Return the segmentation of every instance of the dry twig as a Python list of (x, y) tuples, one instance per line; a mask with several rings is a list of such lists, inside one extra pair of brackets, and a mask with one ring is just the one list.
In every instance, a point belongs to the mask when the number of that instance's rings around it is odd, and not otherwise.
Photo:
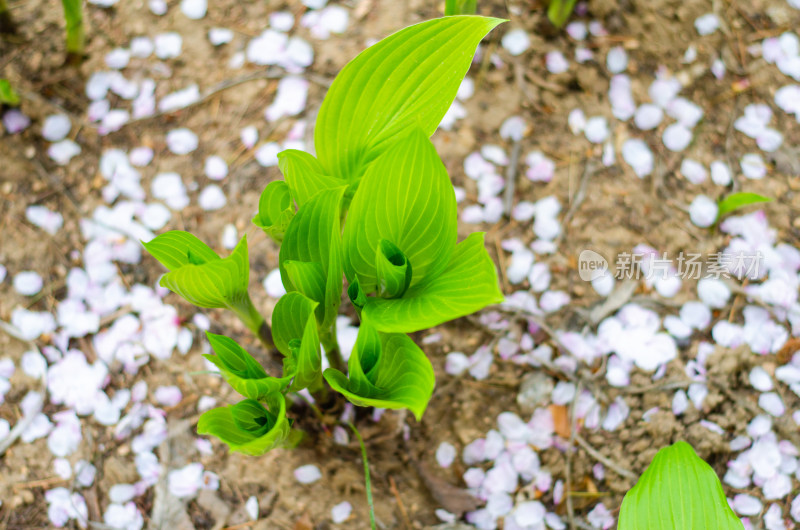
[(633, 480), (637, 480), (638, 476), (634, 473), (620, 466), (610, 459), (602, 454), (591, 446), (586, 440), (582, 438), (579, 434), (575, 433), (573, 439), (593, 458), (615, 472), (619, 475)]

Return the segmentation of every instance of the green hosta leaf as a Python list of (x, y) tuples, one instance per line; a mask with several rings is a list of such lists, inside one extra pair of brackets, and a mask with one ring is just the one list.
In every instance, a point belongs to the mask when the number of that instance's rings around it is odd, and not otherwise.
[(317, 303), (298, 292), (289, 292), (281, 297), (275, 307), (272, 318), (273, 330), (273, 339), (276, 346), (286, 357), (284, 364), (284, 376), (289, 377), (295, 377), (289, 390), (296, 391), (314, 385), (318, 382), (321, 369), (321, 357), (320, 342), (315, 314)]
[[(279, 264), (282, 282), (287, 291), (300, 291), (320, 305), (317, 316), (321, 329), (327, 329), (334, 323), (341, 300), (343, 284), (340, 212), (345, 187), (339, 187), (316, 195), (302, 206), (289, 225), (279, 254)], [(318, 277), (311, 278), (312, 270), (324, 272), (324, 297), (315, 298), (319, 293), (317, 287)], [(293, 271), (286, 269), (289, 262), (295, 262)], [(297, 265), (303, 262), (309, 266)]]
[(269, 376), (262, 367), (252, 356), (233, 340), (224, 336), (206, 332), (209, 341), (216, 355), (203, 355), (219, 369), (222, 375), (232, 388), (244, 396), (257, 400), (263, 400), (269, 395), (282, 392), (289, 384), (291, 377), (278, 378)]
[(548, 7), (547, 15), (552, 24), (560, 28), (565, 24), (571, 15), (578, 0), (550, 0), (550, 3)]
[(253, 217), (253, 223), (276, 241), (280, 243), (289, 224), (295, 213), (289, 186), (283, 181), (273, 181), (267, 185), (260, 197), (258, 213)]
[(352, 181), (359, 180), (366, 164), (375, 158), (395, 139), (407, 133), (410, 128), (419, 126), (427, 136), (432, 135), (454, 99), (461, 82), (468, 70), (478, 43), (493, 28), (501, 23), (501, 19), (472, 16), (457, 16), (431, 20), (410, 26), (380, 41), (360, 54), (342, 69), (329, 90), (320, 109), (315, 129), (315, 144), (320, 163), (330, 175)]
[(625, 496), (621, 507), (618, 530), (703, 530), (743, 530), (744, 526), (729, 506), (720, 482), (714, 470), (698, 456), (688, 443), (681, 441), (660, 450), (634, 487)]
[(498, 280), (495, 266), (484, 247), (484, 233), (474, 233), (457, 245), (451, 260), (444, 273), (424, 283), (414, 286), (408, 290), (402, 298), (394, 299), (368, 298), (362, 312), (363, 319), (383, 332), (407, 333), (432, 327), (453, 319), (470, 314), (490, 304), (500, 303), (503, 298), (498, 286)]
[(145, 249), (167, 269), (172, 271), (190, 263), (189, 257), (192, 256), (193, 262), (209, 262), (221, 259), (209, 246), (190, 233), (182, 231), (170, 231), (156, 237), (147, 243), (143, 243)]
[(245, 235), (230, 256), (224, 259), (219, 258), (207, 261), (188, 250), (187, 264), (173, 270), (162, 277), (161, 285), (180, 295), (188, 301), (199, 307), (210, 308), (237, 307), (242, 299), (247, 297), (247, 289), (249, 278), (249, 266), (246, 239)]
[(477, 0), (446, 0), (445, 11), (445, 16), (460, 15), (474, 15), (477, 10)]
[(316, 158), (310, 154), (300, 150), (288, 149), (278, 154), (279, 162), (279, 167), (299, 207), (301, 207), (320, 191), (328, 190), (347, 185), (347, 181), (326, 175), (324, 169)]
[(351, 204), (343, 236), (345, 271), (350, 282), (357, 275), (364, 293), (375, 292), (377, 286), (376, 253), (381, 240), (387, 240), (404, 254), (413, 269), (411, 287), (442, 272), (450, 261), (457, 239), (457, 211), (454, 191), (446, 170), (426, 134), (417, 128), (400, 140), (370, 165)]
[(774, 199), (754, 193), (746, 192), (740, 192), (738, 193), (734, 193), (719, 201), (718, 206), (718, 214), (717, 219), (721, 219), (725, 215), (745, 206), (752, 204), (766, 202), (770, 202)]
[(376, 254), (377, 293), (379, 297), (389, 298), (401, 297), (405, 293), (409, 286), (412, 278), (412, 267), (405, 255), (399, 248), (388, 240), (382, 239), (379, 244)]
[[(317, 262), (286, 261), (284, 265), (290, 282), (298, 291), (312, 300), (319, 301), (324, 300), (326, 283), (326, 274), (321, 264)], [(317, 308), (317, 319), (321, 321), (324, 316), (324, 307), (321, 303)]]
[(251, 331), (258, 333), (263, 319), (253, 305), (247, 290), (249, 279), (249, 268), (247, 242), (245, 235), (231, 254), (222, 260), (210, 247), (191, 234), (180, 231), (171, 231), (160, 235), (144, 245), (145, 249), (170, 271), (162, 277), (160, 284), (181, 296), (198, 307), (209, 308), (228, 308), (235, 312)]
[(356, 308), (359, 312), (363, 308), (367, 301), (367, 297), (363, 290), (362, 290), (357, 277), (353, 281), (349, 286), (347, 292), (349, 298), (351, 302)]
[(408, 336), (401, 334), (382, 334), (368, 325), (362, 323), (356, 343), (348, 363), (349, 379), (342, 373), (334, 369), (327, 369), (323, 375), (333, 389), (341, 393), (350, 401), (358, 406), (370, 406), (393, 409), (408, 408), (420, 420), (431, 397), (435, 383), (434, 372), (430, 362), (423, 352)]
[(7, 79), (0, 79), (0, 104), (5, 104), (11, 106), (17, 106), (20, 101), (19, 96), (13, 88), (10, 83)]
[(286, 399), (281, 394), (273, 394), (265, 399), (267, 407), (252, 399), (246, 399), (234, 405), (212, 409), (202, 414), (197, 425), (197, 433), (215, 436), (228, 445), (231, 450), (254, 456), (259, 456), (276, 447), (282, 446), (289, 440), (291, 428), (289, 421), (286, 417)]

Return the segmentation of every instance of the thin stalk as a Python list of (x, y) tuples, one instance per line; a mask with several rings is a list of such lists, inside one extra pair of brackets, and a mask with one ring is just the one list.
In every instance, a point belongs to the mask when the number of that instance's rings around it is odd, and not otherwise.
[(0, 34), (11, 34), (16, 31), (16, 27), (11, 17), (10, 10), (8, 5), (7, 0), (0, 0)]
[[(324, 407), (330, 403), (332, 396), (326, 381), (324, 379), (321, 372), (319, 372), (317, 381), (311, 386), (308, 389), (317, 405)], [(314, 407), (317, 413), (321, 414), (321, 413), (318, 407)]]
[(70, 57), (80, 59), (83, 57), (85, 48), (85, 35), (83, 21), (83, 0), (62, 0), (66, 25), (66, 46), (67, 52)]
[(248, 294), (241, 304), (234, 307), (229, 306), (242, 322), (259, 340), (266, 349), (270, 351), (274, 350), (274, 342), (272, 338), (271, 328), (261, 314), (255, 307)]
[(346, 366), (341, 353), (338, 342), (335, 322), (328, 332), (320, 334), (320, 339), (330, 366), (331, 367), (344, 373)]
[(370, 476), (368, 460), (365, 444), (357, 428), (351, 422), (347, 422), (358, 440), (360, 446), (364, 468), (365, 480), (365, 485), (367, 501), (370, 511), (370, 521), (372, 530), (376, 530), (377, 529), (375, 517), (373, 500), (372, 496)]

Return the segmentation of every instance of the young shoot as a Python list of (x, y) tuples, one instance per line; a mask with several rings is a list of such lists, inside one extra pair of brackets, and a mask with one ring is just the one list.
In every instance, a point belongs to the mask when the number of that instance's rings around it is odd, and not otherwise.
[(547, 14), (548, 18), (553, 25), (559, 28), (563, 27), (569, 19), (575, 7), (577, 0), (550, 0), (548, 7)]
[(83, 0), (62, 0), (64, 13), (64, 17), (66, 24), (66, 46), (68, 62), (74, 63), (79, 62), (83, 59), (85, 48), (85, 37), (83, 21)]

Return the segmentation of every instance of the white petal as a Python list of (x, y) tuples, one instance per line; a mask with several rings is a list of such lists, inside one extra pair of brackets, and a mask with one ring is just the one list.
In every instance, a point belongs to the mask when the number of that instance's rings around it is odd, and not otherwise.
[(718, 213), (718, 207), (716, 203), (705, 195), (699, 195), (694, 199), (689, 208), (690, 217), (693, 224), (702, 228), (706, 228), (710, 226), (716, 221)]
[(206, 15), (207, 9), (207, 0), (181, 0), (180, 8), (186, 17), (195, 20), (201, 19)]
[(166, 136), (166, 141), (168, 149), (175, 154), (184, 155), (194, 151), (198, 146), (198, 138), (196, 134), (187, 128), (178, 128), (168, 132)]
[(530, 47), (530, 40), (526, 31), (522, 29), (514, 29), (507, 32), (503, 37), (501, 41), (502, 46), (513, 56), (518, 56), (525, 52)]
[(559, 74), (567, 71), (569, 67), (569, 62), (560, 51), (555, 51), (547, 52), (546, 57), (546, 67), (548, 71), (555, 74)]
[(180, 34), (173, 32), (158, 34), (154, 39), (155, 55), (160, 59), (167, 59), (176, 57), (181, 54), (182, 46), (182, 38)]
[(345, 501), (334, 506), (331, 510), (331, 519), (334, 524), (340, 524), (344, 522), (349, 518), (352, 511), (352, 507), (350, 503)]
[(322, 474), (317, 466), (312, 464), (308, 464), (303, 466), (298, 467), (294, 472), (295, 479), (302, 484), (310, 484), (322, 478)]
[(628, 56), (624, 49), (620, 46), (615, 46), (610, 49), (607, 55), (606, 61), (607, 67), (611, 73), (616, 74), (623, 72), (627, 69), (628, 61)]
[(708, 13), (701, 16), (696, 19), (694, 24), (697, 31), (701, 36), (709, 35), (715, 32), (719, 28), (720, 24), (719, 20), (714, 13)]
[(678, 123), (674, 123), (666, 128), (663, 133), (662, 139), (666, 148), (672, 151), (677, 152), (683, 151), (692, 142), (692, 132), (682, 124)]
[(199, 204), (204, 210), (209, 211), (217, 210), (225, 206), (227, 202), (227, 199), (222, 189), (218, 185), (212, 184), (203, 189), (199, 196), (198, 201)]
[(72, 127), (69, 119), (66, 115), (60, 114), (48, 116), (45, 120), (42, 127), (42, 136), (47, 140), (51, 142), (56, 142), (65, 138)]

